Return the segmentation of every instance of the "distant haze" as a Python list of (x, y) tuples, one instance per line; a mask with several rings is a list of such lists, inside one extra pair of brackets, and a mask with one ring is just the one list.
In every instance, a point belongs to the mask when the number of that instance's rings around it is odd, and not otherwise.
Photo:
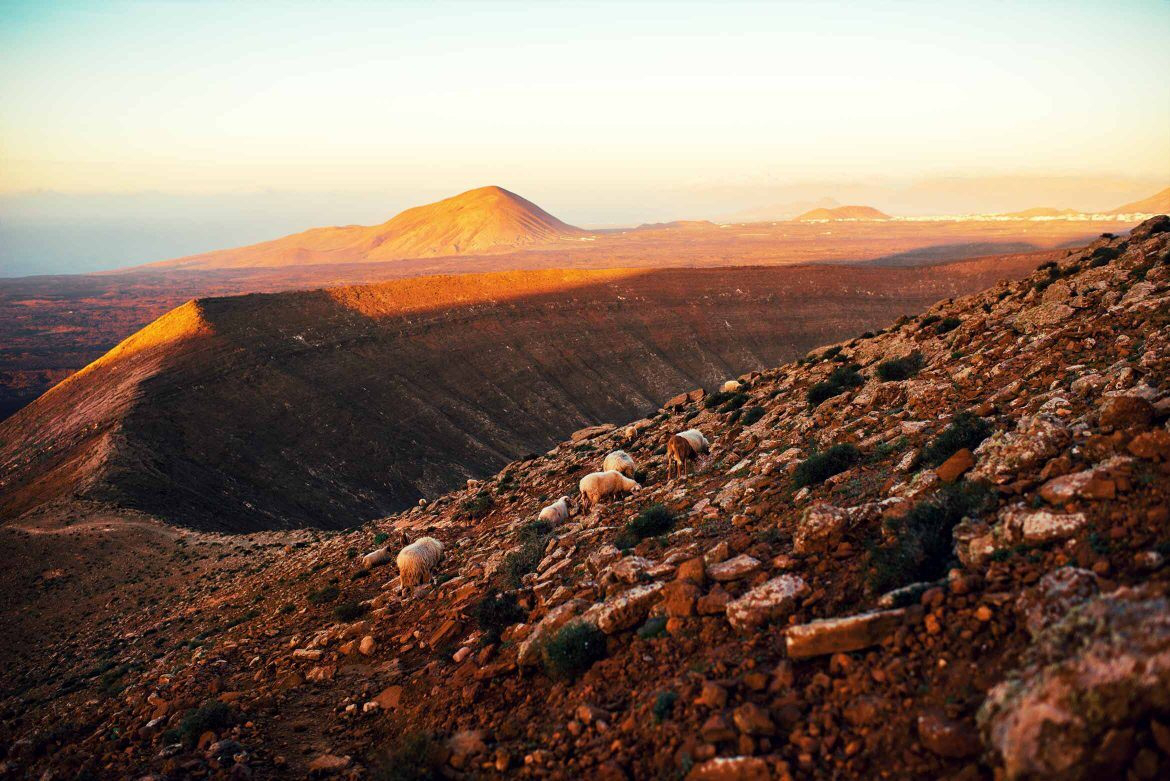
[(1100, 209), (1145, 197), (1170, 184), (1170, 6), (1159, 0), (1009, 3), (869, 2), (684, 3), (346, 2), (0, 2), (0, 275), (116, 267), (238, 245), (324, 224), (382, 222), (400, 210), (486, 184), (506, 187), (571, 223), (591, 226), (682, 219), (786, 216), (832, 201), (868, 205), (892, 214), (1019, 210), (1034, 207)]

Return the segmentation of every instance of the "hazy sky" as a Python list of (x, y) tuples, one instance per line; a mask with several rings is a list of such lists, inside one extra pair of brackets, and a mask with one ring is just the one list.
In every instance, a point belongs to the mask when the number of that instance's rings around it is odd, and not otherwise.
[[(813, 183), (803, 197), (837, 196), (822, 183), (1011, 176), (1058, 181), (1125, 180), (1134, 188), (1170, 180), (1170, 4), (1166, 0), (1091, 2), (682, 3), (182, 2), (0, 2), (0, 195), (49, 190), (85, 197), (150, 192), (180, 212), (192, 196), (298, 193), (312, 203), (333, 192), (380, 208), (405, 206), (492, 182), (517, 191), (568, 220), (586, 224), (697, 216), (701, 208), (746, 209)], [(23, 229), (20, 219), (0, 210), (0, 224)], [(1059, 202), (1066, 191), (1053, 184), (1046, 192)]]

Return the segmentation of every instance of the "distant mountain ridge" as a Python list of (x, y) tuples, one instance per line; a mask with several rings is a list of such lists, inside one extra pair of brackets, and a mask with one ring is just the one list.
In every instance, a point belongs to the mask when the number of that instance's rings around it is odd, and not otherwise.
[(867, 206), (848, 205), (832, 208), (819, 208), (808, 211), (794, 218), (795, 221), (838, 220), (885, 220), (892, 219), (889, 215), (875, 208)]
[(1170, 213), (1170, 186), (1147, 198), (1125, 204), (1111, 211), (1116, 214), (1165, 214)]
[(152, 268), (213, 269), (366, 262), (498, 252), (586, 236), (588, 232), (563, 222), (521, 196), (494, 185), (471, 190), (434, 203), (408, 209), (376, 227), (356, 225), (316, 228), (274, 240), (237, 248), (216, 251), (146, 265)]

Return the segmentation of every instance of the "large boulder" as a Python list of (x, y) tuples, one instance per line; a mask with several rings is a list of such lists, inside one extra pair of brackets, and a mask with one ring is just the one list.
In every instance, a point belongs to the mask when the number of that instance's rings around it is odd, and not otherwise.
[(738, 630), (744, 630), (762, 625), (787, 616), (795, 610), (798, 601), (809, 589), (804, 580), (796, 575), (786, 574), (772, 579), (752, 589), (739, 598), (727, 603), (726, 614), (731, 625)]
[(1070, 611), (1064, 618), (1043, 630), (1024, 657), (1024, 664), (990, 692), (977, 718), (985, 744), (1002, 760), (1006, 779), (1062, 779), (1073, 781), (1101, 778), (1125, 778), (1142, 741), (1140, 731), (1149, 730), (1151, 719), (1170, 711), (1170, 601), (1147, 588), (1123, 589), (1090, 600)]
[(972, 479), (985, 479), (994, 483), (1006, 483), (1017, 479), (1021, 472), (1038, 468), (1071, 444), (1072, 436), (1065, 424), (1053, 416), (1042, 414), (1021, 418), (1016, 430), (1009, 432), (996, 432), (986, 439), (974, 452), (978, 459), (977, 464), (971, 475)]

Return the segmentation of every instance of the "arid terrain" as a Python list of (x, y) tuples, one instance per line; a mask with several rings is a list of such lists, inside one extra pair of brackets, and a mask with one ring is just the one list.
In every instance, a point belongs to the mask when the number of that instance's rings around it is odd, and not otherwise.
[[(502, 217), (491, 210), (479, 211), (479, 229), (468, 229), (466, 210), (444, 208), (440, 227), (420, 227), (410, 209), (385, 225), (395, 227), (388, 245), (386, 227), (320, 229), (264, 244), (104, 274), (30, 277), (0, 280), (0, 419), (4, 418), (162, 314), (192, 298), (360, 284), (410, 276), (532, 269), (713, 267), (823, 263), (895, 265), (923, 265), (1003, 255), (1004, 276), (1030, 261), (1032, 267), (1055, 257), (1046, 251), (1083, 244), (1103, 232), (1122, 232), (1133, 226), (1131, 221), (1107, 218), (1094, 222), (1033, 220), (912, 222), (883, 221), (785, 222), (727, 225), (695, 221), (582, 234), (530, 204), (523, 210), (509, 198)], [(391, 246), (425, 255), (385, 260)], [(470, 247), (479, 247), (483, 254), (458, 254)], [(493, 239), (476, 245), (485, 231)]]
[[(784, 323), (785, 304), (806, 298), (792, 280), (843, 271), (824, 267), (523, 275), (528, 291), (491, 276), (415, 282), (187, 303), (2, 425), (7, 460), (17, 437), (44, 443), (15, 472), (36, 509), (0, 527), (5, 665), (0, 672), (0, 774), (14, 778), (685, 778), (689, 781), (858, 778), (974, 779), (1158, 779), (1170, 772), (1170, 428), (1170, 218), (1158, 217), (1123, 237), (1102, 238), (1006, 282), (978, 264), (914, 269), (856, 267), (835, 278), (841, 307), (857, 308), (867, 274), (906, 279), (898, 296), (934, 295), (935, 304), (878, 300), (849, 327), (827, 306), (808, 343), (762, 346)], [(630, 346), (596, 380), (615, 397), (568, 415), (548, 452), (494, 454), (505, 463), (495, 474), (349, 531), (288, 531), (222, 535), (170, 525), (175, 519), (128, 509), (155, 490), (176, 510), (219, 501), (225, 517), (273, 508), (291, 518), (276, 495), (246, 494), (230, 482), (281, 453), (266, 436), (303, 427), (307, 438), (355, 471), (388, 451), (336, 454), (346, 404), (368, 440), (411, 411), (373, 385), (374, 370), (428, 344), (452, 317), (485, 331), (481, 341), (459, 346), (464, 382), (508, 366), (488, 345), (523, 345), (525, 316), (561, 307), (578, 357), (593, 339)], [(431, 582), (403, 594), (396, 565), (363, 567), (362, 555), (427, 534), (445, 547)], [(577, 483), (617, 447), (632, 455), (641, 489), (582, 510)], [(711, 445), (687, 478), (668, 479), (664, 447), (673, 432), (700, 428)], [(491, 413), (544, 416), (539, 399), (570, 399), (550, 386), (566, 364), (547, 374), (512, 376), (502, 392), (541, 382), (537, 391)], [(703, 366), (648, 369), (647, 344), (690, 343)], [(297, 480), (344, 485), (353, 477), (286, 456)], [(332, 410), (323, 406), (338, 380), (314, 354), (332, 354), (356, 381)], [(198, 464), (215, 431), (228, 478), (211, 483)], [(560, 524), (536, 521), (539, 509), (566, 494), (577, 509)], [(78, 496), (63, 488), (70, 474), (122, 490)], [(499, 327), (475, 324), (476, 304), (453, 305), (452, 295), (491, 303)], [(725, 326), (748, 336), (740, 354), (713, 333)], [(962, 268), (979, 293), (949, 297)], [(667, 399), (665, 386), (695, 379), (703, 387)], [(715, 392), (739, 364), (739, 388)], [(670, 318), (636, 305), (653, 300)]]
[(545, 451), (574, 429), (596, 421), (640, 417), (677, 392), (791, 359), (821, 341), (872, 328), (938, 300), (1025, 274), (1037, 263), (1031, 255), (1014, 260), (974, 261), (912, 269), (852, 268), (847, 276), (825, 266), (595, 271), (543, 271), (428, 277), (317, 291), (201, 299), (179, 306), (0, 425), (0, 517), (11, 517), (48, 502), (70, 497), (107, 501), (200, 528), (235, 531), (311, 526), (343, 529), (453, 488), (468, 477), (485, 476), (523, 454)]

